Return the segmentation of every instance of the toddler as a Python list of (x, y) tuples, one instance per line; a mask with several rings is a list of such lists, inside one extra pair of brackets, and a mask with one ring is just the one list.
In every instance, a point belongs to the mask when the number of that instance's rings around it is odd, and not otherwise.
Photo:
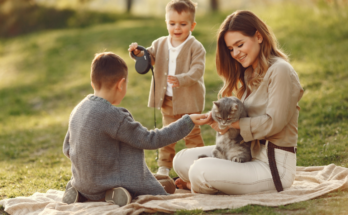
[[(196, 4), (189, 0), (171, 0), (166, 7), (166, 23), (168, 31), (168, 36), (161, 37), (153, 42), (151, 46), (147, 49), (150, 54), (153, 66), (155, 65), (154, 75), (156, 86), (154, 91), (152, 82), (149, 97), (148, 106), (161, 109), (163, 126), (165, 127), (181, 118), (184, 114), (195, 113), (200, 113), (204, 110), (205, 92), (205, 87), (203, 78), (205, 67), (205, 50), (202, 44), (198, 41), (191, 34), (196, 25), (195, 18), (195, 10)], [(175, 155), (175, 147), (176, 143), (160, 148), (158, 162), (158, 174), (169, 175), (169, 172), (172, 167), (172, 162)], [(204, 146), (199, 125), (196, 125), (190, 134), (184, 138), (186, 147), (190, 148)], [(133, 42), (129, 47), (128, 51), (140, 57), (143, 53), (137, 49), (138, 44)]]

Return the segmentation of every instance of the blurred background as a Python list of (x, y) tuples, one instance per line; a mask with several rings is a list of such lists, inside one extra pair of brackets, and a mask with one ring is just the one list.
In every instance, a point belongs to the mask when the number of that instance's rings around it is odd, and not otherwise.
[[(0, 0), (0, 199), (32, 194), (36, 192), (45, 192), (49, 189), (64, 190), (66, 183), (71, 178), (70, 161), (62, 154), (62, 145), (68, 126), (69, 115), (74, 107), (87, 95), (93, 92), (89, 82), (90, 65), (95, 53), (106, 51), (111, 51), (121, 56), (126, 62), (129, 68), (129, 81), (127, 94), (120, 106), (129, 109), (135, 119), (150, 129), (154, 128), (153, 109), (147, 108), (147, 102), (151, 78), (150, 74), (140, 75), (135, 72), (133, 60), (129, 58), (127, 49), (130, 43), (136, 42), (146, 47), (150, 46), (152, 41), (162, 36), (168, 35), (164, 20), (165, 6), (169, 0)], [(215, 62), (216, 36), (218, 28), (225, 18), (235, 10), (245, 9), (250, 10), (267, 23), (274, 32), (283, 51), (289, 55), (291, 63), (299, 75), (305, 93), (299, 104), (301, 108), (299, 121), (297, 165), (304, 166), (326, 165), (332, 163), (348, 167), (348, 85), (348, 0), (196, 0), (198, 4), (196, 21), (197, 25), (192, 34), (204, 45), (207, 52), (205, 73), (206, 97), (205, 112), (209, 111), (223, 83), (216, 73)], [(206, 145), (212, 145), (215, 141), (215, 132), (208, 126), (202, 126), (202, 133)], [(156, 156), (155, 150), (147, 150), (145, 154), (147, 163), (151, 171), (157, 171)], [(161, 113), (157, 111), (157, 127), (161, 127)], [(181, 140), (176, 147), (177, 152), (185, 147)], [(175, 172), (171, 171), (171, 176), (176, 176)]]
[[(166, 0), (0, 0), (0, 37), (9, 37), (44, 29), (65, 28), (84, 27), (100, 23), (112, 22), (121, 18), (125, 19), (130, 17), (129, 15), (146, 17), (163, 16), (165, 12)], [(229, 12), (235, 9), (245, 9), (253, 7), (265, 7), (276, 4), (293, 4), (302, 7), (310, 7), (315, 10), (319, 10), (323, 7), (330, 7), (338, 9), (347, 6), (347, 0), (232, 0), (195, 0), (198, 4), (197, 16), (203, 16), (213, 12)]]

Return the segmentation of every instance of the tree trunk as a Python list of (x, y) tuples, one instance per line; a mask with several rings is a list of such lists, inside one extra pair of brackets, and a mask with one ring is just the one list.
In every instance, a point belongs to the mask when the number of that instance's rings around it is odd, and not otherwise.
[(210, 1), (211, 3), (211, 10), (213, 11), (217, 11), (218, 9), (218, 0), (212, 0)]
[(130, 13), (133, 1), (134, 0), (126, 0), (126, 12), (129, 13)]

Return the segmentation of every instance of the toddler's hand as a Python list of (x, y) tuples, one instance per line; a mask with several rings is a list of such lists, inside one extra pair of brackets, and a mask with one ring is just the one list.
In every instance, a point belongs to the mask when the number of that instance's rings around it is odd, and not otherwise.
[(173, 88), (181, 86), (180, 85), (178, 79), (174, 76), (172, 76), (168, 75), (167, 80), (168, 83), (172, 84), (172, 86)]
[(189, 115), (191, 119), (194, 123), (194, 124), (198, 125), (202, 125), (207, 124), (209, 123), (211, 119), (211, 115), (208, 113), (206, 114), (191, 114)]
[(130, 43), (128, 51), (131, 52), (132, 52), (136, 55), (138, 55), (141, 51), (137, 49), (138, 45), (136, 42), (131, 44)]

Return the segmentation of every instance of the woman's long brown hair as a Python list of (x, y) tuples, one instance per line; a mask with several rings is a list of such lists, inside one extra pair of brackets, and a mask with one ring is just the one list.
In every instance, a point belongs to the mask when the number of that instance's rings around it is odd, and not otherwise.
[[(232, 96), (234, 94), (240, 99), (251, 84), (257, 85), (261, 82), (271, 63), (272, 58), (276, 57), (280, 57), (288, 61), (288, 57), (277, 47), (277, 41), (274, 35), (265, 23), (261, 20), (253, 13), (249, 11), (236, 11), (230, 15), (224, 20), (219, 29), (217, 41), (216, 61), (217, 71), (218, 75), (224, 80), (224, 84), (219, 93), (218, 97)], [(262, 43), (260, 45), (260, 50), (258, 64), (255, 70), (256, 76), (245, 83), (244, 74), (246, 69), (239, 62), (232, 58), (230, 51), (227, 47), (224, 38), (227, 31), (237, 31), (246, 36), (253, 37), (257, 31), (262, 35), (263, 39)]]

